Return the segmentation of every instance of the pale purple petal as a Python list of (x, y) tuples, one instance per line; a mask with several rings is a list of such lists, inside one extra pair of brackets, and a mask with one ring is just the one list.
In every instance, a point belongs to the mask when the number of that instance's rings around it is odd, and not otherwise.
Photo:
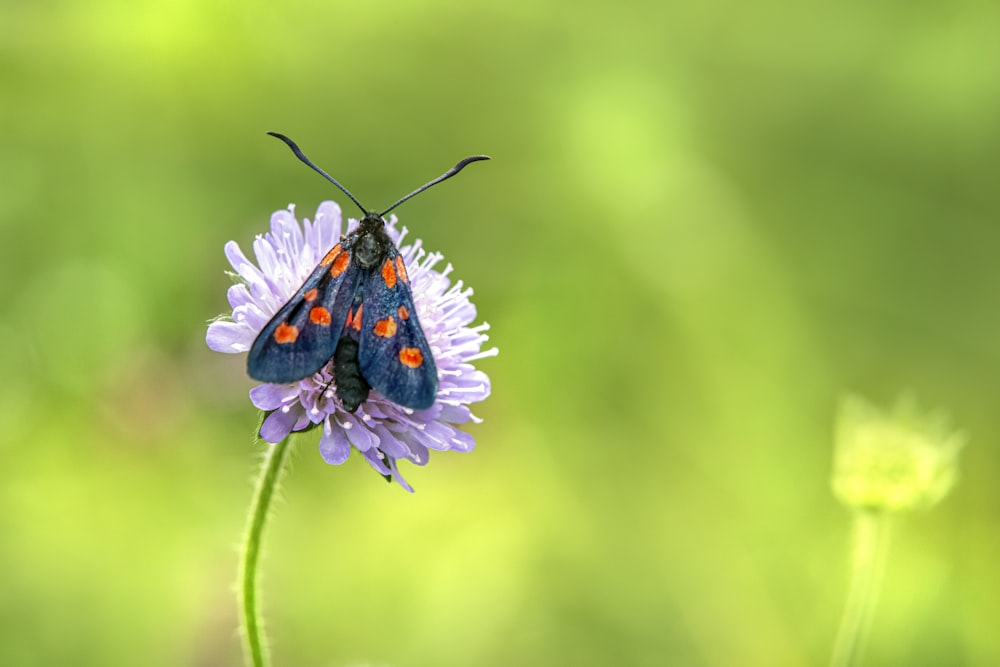
[(349, 413), (345, 413), (341, 418), (340, 425), (344, 430), (347, 437), (354, 446), (361, 451), (367, 451), (379, 444), (379, 438), (366, 426)]
[(456, 431), (451, 425), (443, 422), (432, 422), (425, 425), (421, 432), (426, 436), (434, 439), (443, 444), (448, 445)]
[(319, 205), (313, 222), (307, 225), (306, 238), (307, 242), (315, 251), (313, 261), (314, 265), (339, 241), (341, 233), (341, 209), (335, 202), (325, 201)]
[(469, 452), (473, 450), (475, 445), (474, 438), (466, 432), (455, 430), (453, 433), (451, 441), (451, 449), (455, 451), (464, 452)]
[(414, 493), (414, 490), (400, 473), (397, 466), (395, 459), (389, 457), (388, 462), (389, 466), (392, 472), (393, 478), (400, 486), (410, 493)]
[(313, 422), (309, 419), (308, 415), (304, 413), (304, 412), (299, 405), (299, 411), (300, 413), (292, 428), (292, 431), (299, 431), (303, 430), (312, 425)]
[(252, 302), (249, 292), (245, 284), (242, 283), (231, 286), (227, 292), (227, 299), (231, 308), (235, 309), (238, 307), (244, 306)]
[(299, 416), (296, 410), (290, 409), (279, 409), (270, 413), (265, 419), (260, 430), (260, 436), (266, 441), (273, 444), (280, 442), (290, 434)]
[(392, 435), (384, 425), (378, 424), (374, 427), (374, 431), (379, 440), (378, 448), (387, 455), (393, 458), (403, 458), (409, 456), (410, 452), (409, 448), (402, 442)]
[(259, 409), (266, 411), (275, 410), (285, 405), (294, 401), (298, 396), (298, 392), (296, 388), (289, 385), (267, 384), (262, 384), (250, 389), (249, 396), (253, 405)]
[(272, 214), (271, 221), (271, 234), (281, 240), (286, 242), (296, 249), (302, 245), (303, 241), (302, 232), (300, 227), (292, 212), (288, 210), (280, 210)]
[(245, 325), (226, 321), (217, 321), (210, 324), (206, 334), (206, 342), (209, 348), (214, 351), (228, 353), (239, 353), (249, 351), (253, 338), (252, 332)]
[(384, 459), (384, 456), (376, 449), (370, 449), (361, 453), (368, 462), (379, 474), (386, 475), (391, 474), (391, 470)]
[(319, 447), (321, 455), (325, 462), (332, 465), (342, 465), (347, 459), (351, 450), (351, 446), (343, 430), (336, 426), (331, 427), (330, 419), (324, 420), (323, 434), (320, 440)]
[(418, 443), (414, 442), (410, 442), (406, 444), (410, 450), (410, 454), (407, 458), (413, 463), (420, 466), (423, 466), (427, 464), (429, 460), (429, 450)]
[(269, 237), (259, 237), (253, 241), (254, 252), (263, 275), (271, 288), (281, 285), (284, 281), (288, 271), (278, 254), (278, 249)]
[(224, 251), (227, 258), (234, 270), (245, 280), (249, 282), (255, 282), (262, 279), (263, 275), (257, 267), (247, 259), (243, 252), (235, 241), (228, 241), (224, 247)]
[(271, 311), (266, 312), (252, 302), (247, 304), (233, 309), (233, 320), (238, 323), (242, 323), (246, 325), (251, 334), (251, 341), (256, 338), (257, 333), (263, 328), (273, 315)]
[(438, 418), (443, 421), (455, 424), (467, 423), (471, 418), (471, 412), (467, 405), (443, 405)]

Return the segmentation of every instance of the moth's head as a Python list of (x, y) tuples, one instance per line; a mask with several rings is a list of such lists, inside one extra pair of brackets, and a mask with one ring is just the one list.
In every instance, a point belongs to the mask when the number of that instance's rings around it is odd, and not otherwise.
[(364, 268), (369, 269), (381, 264), (385, 258), (388, 248), (392, 246), (392, 242), (385, 229), (385, 221), (379, 214), (367, 212), (361, 221), (355, 233), (357, 235), (353, 243), (353, 258)]

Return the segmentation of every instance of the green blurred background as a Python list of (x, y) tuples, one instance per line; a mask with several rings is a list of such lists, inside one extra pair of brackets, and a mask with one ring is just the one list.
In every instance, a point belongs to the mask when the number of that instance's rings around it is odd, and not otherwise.
[(827, 661), (845, 595), (850, 518), (828, 491), (833, 417), (839, 395), (853, 389), (884, 405), (908, 387), (926, 404), (946, 406), (971, 437), (958, 487), (937, 509), (907, 517), (898, 528), (868, 654), (872, 665), (1000, 665), (1000, 502), (997, 397), (1000, 386), (1000, 227), (1000, 5), (982, 2), (538, 2), (309, 2), (5, 0), (0, 18), (0, 665), (240, 665), (234, 592), (236, 553), (258, 455), (243, 359), (209, 352), (204, 343), (206, 322), (226, 309), (225, 241), (248, 245), (290, 201), (306, 216), (324, 199), (345, 199), (263, 132), (284, 131), (371, 207), (385, 205), (470, 153), (494, 157), (399, 209), (401, 221), (449, 260), (467, 283), (502, 355), (480, 362), (494, 381), (473, 454), (435, 454), (427, 468), (405, 469), (416, 495), (386, 484), (356, 457), (339, 469), (321, 462), (314, 435), (297, 439), (294, 465), (265, 538), (264, 601), (277, 666), (822, 665)]

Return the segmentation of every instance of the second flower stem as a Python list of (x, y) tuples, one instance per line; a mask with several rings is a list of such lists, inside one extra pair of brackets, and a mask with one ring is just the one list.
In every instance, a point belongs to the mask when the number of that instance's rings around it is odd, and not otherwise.
[(851, 580), (844, 612), (838, 632), (830, 667), (855, 667), (860, 664), (861, 654), (870, 628), (885, 567), (890, 540), (891, 517), (887, 512), (863, 511), (855, 514), (855, 543), (851, 566)]

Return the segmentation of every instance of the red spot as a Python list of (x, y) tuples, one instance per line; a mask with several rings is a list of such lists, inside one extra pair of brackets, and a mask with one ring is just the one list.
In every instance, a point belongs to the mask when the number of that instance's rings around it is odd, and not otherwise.
[(409, 310), (404, 305), (400, 305), (397, 310), (397, 314), (401, 320), (408, 320), (410, 315)]
[(360, 304), (358, 310), (354, 316), (353, 321), (351, 326), (357, 331), (361, 331), (362, 320), (363, 304)]
[(397, 280), (396, 270), (392, 261), (393, 260), (387, 259), (382, 268), (381, 272), (387, 288), (391, 289), (395, 287)]
[(423, 364), (423, 357), (421, 352), (418, 348), (404, 347), (399, 351), (399, 359), (404, 365), (410, 368), (417, 368)]
[(323, 326), (329, 326), (331, 323), (331, 314), (327, 309), (321, 306), (315, 306), (310, 311), (310, 321), (315, 324)]
[(333, 260), (332, 266), (330, 270), (330, 274), (332, 278), (337, 278), (345, 271), (348, 266), (350, 259), (350, 255), (345, 252), (340, 252)]
[(382, 337), (389, 338), (395, 335), (397, 328), (395, 320), (391, 316), (379, 321), (375, 324), (374, 331), (375, 335)]
[(397, 273), (400, 279), (404, 284), (408, 282), (408, 278), (404, 264), (401, 255), (397, 255), (395, 258), (395, 264)]
[(306, 292), (304, 296), (304, 299), (309, 302), (313, 301), (317, 298), (318, 294), (318, 288), (313, 288)]
[(273, 335), (276, 342), (280, 344), (287, 344), (295, 342), (298, 339), (299, 331), (296, 326), (281, 322), (275, 330)]
[(321, 260), (320, 265), (327, 266), (331, 264), (337, 257), (342, 251), (342, 246), (338, 243), (329, 251), (325, 257)]
[(352, 326), (353, 310), (354, 309), (350, 309), (345, 322), (345, 328), (348, 328)]

